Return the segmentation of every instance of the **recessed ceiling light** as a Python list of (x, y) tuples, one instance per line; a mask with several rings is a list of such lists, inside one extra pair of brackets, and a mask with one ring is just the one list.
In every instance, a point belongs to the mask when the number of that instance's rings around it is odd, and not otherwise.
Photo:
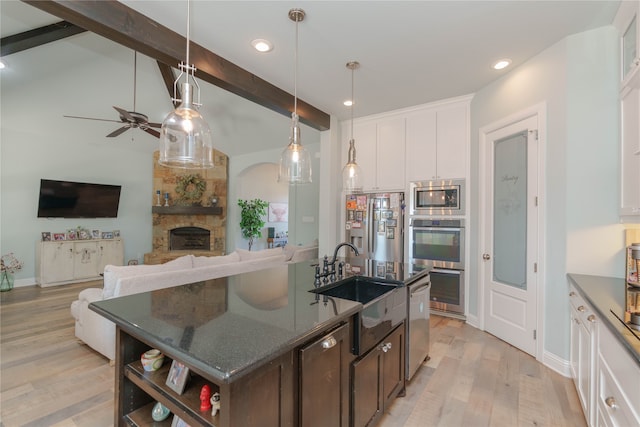
[(353, 101), (351, 100), (346, 100), (342, 103), (346, 106), (349, 107), (353, 105)]
[(267, 40), (263, 39), (256, 39), (251, 42), (251, 44), (257, 51), (262, 52), (269, 52), (274, 49), (272, 43)]
[(3, 62), (5, 61), (0, 59), (0, 69), (4, 69), (6, 66), (5, 62)]
[(506, 58), (505, 59), (501, 59), (493, 64), (493, 68), (496, 70), (500, 70), (505, 68), (509, 66), (511, 64), (511, 60)]

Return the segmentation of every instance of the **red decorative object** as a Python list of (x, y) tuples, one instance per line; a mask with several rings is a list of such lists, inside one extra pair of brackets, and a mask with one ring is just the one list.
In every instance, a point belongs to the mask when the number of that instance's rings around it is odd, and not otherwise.
[(201, 390), (200, 397), (201, 403), (200, 407), (200, 411), (205, 411), (210, 410), (212, 406), (210, 402), (211, 392), (210, 386), (205, 384), (202, 388)]

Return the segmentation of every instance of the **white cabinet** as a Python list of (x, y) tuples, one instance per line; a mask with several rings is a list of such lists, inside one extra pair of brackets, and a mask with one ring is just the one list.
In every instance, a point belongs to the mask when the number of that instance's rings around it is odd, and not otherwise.
[(591, 426), (595, 425), (595, 383), (596, 349), (597, 342), (596, 317), (592, 310), (573, 287), (571, 287), (570, 296), (571, 336), (570, 361), (570, 369), (587, 422)]
[[(640, 218), (640, 84), (639, 87), (624, 87), (621, 93), (621, 197), (620, 215)], [(640, 80), (640, 73), (636, 73), (636, 80)]]
[(605, 325), (600, 324), (598, 330), (599, 343), (598, 348), (598, 359), (597, 411), (598, 427), (623, 427), (640, 425), (640, 368), (627, 352), (620, 342), (615, 338)]
[(123, 243), (121, 239), (62, 241), (38, 242), (36, 250), (36, 263), (37, 267), (36, 276), (37, 283), (42, 287), (93, 279), (98, 279), (103, 271), (105, 264), (122, 265), (124, 260)]
[(621, 118), (621, 186), (620, 215), (624, 221), (634, 222), (640, 220), (640, 77), (640, 35), (638, 18), (640, 14), (640, 2), (635, 1), (631, 2), (622, 2), (613, 23), (620, 33), (620, 61), (621, 77), (620, 96)]
[(407, 116), (406, 121), (406, 173), (408, 181), (419, 181), (437, 179), (444, 179), (465, 178), (467, 174), (468, 136), (468, 101), (454, 105), (441, 107), (436, 109), (417, 111)]
[[(371, 120), (371, 119), (354, 122), (353, 133), (356, 149), (356, 160), (362, 171), (363, 191), (394, 190), (402, 190), (405, 186), (404, 168), (405, 154), (405, 130), (403, 117), (392, 117)], [(350, 122), (345, 122), (342, 127), (343, 145), (342, 165), (346, 164), (350, 131)]]

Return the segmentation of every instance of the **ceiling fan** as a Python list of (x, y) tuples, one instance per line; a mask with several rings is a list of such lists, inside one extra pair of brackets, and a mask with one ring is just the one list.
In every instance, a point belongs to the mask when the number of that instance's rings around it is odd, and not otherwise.
[(114, 106), (113, 107), (119, 114), (119, 120), (115, 120), (95, 118), (65, 115), (64, 117), (73, 118), (121, 123), (124, 125), (105, 136), (107, 137), (115, 137), (125, 132), (127, 129), (138, 128), (158, 138), (160, 137), (160, 132), (152, 128), (161, 128), (161, 123), (151, 123), (146, 115), (135, 111), (136, 101), (136, 96), (137, 52), (134, 51), (134, 93), (133, 111), (128, 111), (122, 108)]

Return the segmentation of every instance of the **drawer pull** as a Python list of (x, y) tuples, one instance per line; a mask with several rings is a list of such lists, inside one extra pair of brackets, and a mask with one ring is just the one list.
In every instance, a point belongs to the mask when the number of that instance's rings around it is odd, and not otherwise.
[(331, 336), (322, 341), (321, 345), (323, 349), (329, 349), (333, 347), (337, 344), (337, 340), (332, 336)]
[(592, 314), (587, 317), (587, 319), (588, 321), (593, 323), (597, 320), (596, 319), (595, 315)]
[(610, 408), (614, 410), (618, 408), (614, 397), (610, 396), (605, 399), (605, 404)]
[(580, 306), (576, 309), (580, 312), (583, 312), (587, 309), (582, 305)]
[(386, 353), (387, 352), (392, 348), (392, 344), (393, 343), (389, 342), (381, 346), (382, 351)]
[(572, 290), (569, 294), (570, 297), (572, 297), (576, 296), (576, 293), (573, 291)]

